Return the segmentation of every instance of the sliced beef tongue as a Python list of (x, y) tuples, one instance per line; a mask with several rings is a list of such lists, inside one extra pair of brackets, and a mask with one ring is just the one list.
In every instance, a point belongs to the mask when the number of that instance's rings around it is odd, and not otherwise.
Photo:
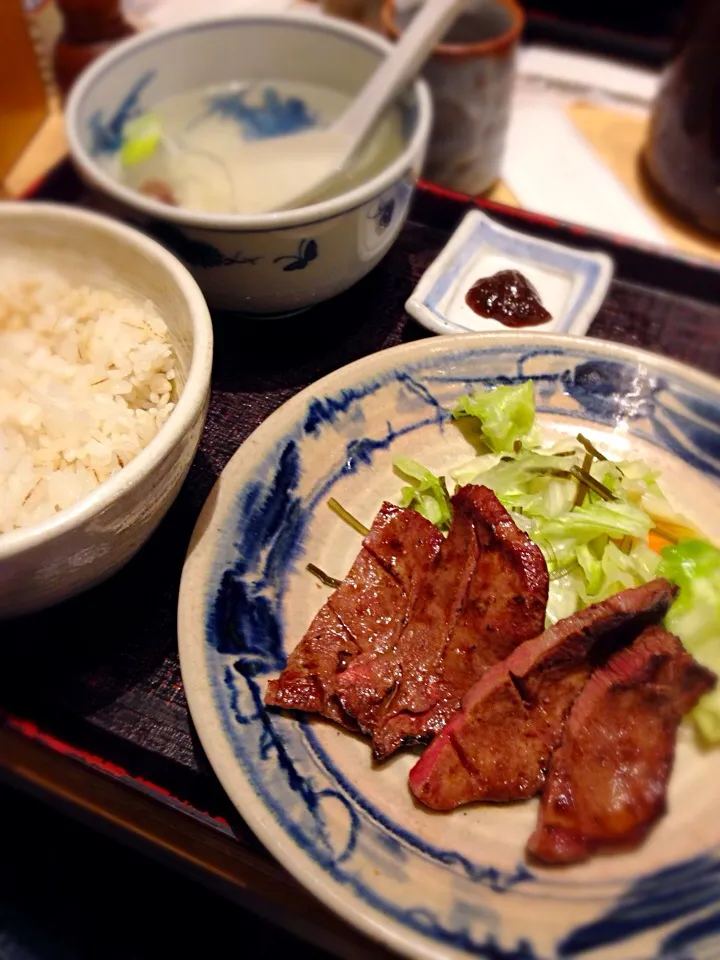
[(550, 864), (581, 861), (600, 848), (636, 847), (665, 810), (667, 785), (673, 763), (676, 732), (683, 715), (717, 682), (714, 674), (697, 664), (678, 639), (660, 627), (648, 627), (630, 647), (615, 654), (606, 666), (596, 671), (575, 703), (566, 725), (562, 744), (553, 755), (543, 795), (538, 825), (528, 844), (529, 853)]
[(345, 669), (355, 656), (374, 647), (380, 650), (392, 648), (427, 572), (435, 559), (443, 539), (441, 532), (416, 512), (384, 502), (347, 577), (318, 613), (307, 632), (290, 656), (286, 667), (278, 679), (270, 682), (265, 699), (267, 705), (318, 713), (354, 729), (357, 725), (344, 711), (334, 695), (333, 688), (336, 671)]
[(531, 797), (541, 789), (552, 752), (560, 742), (566, 718), (597, 662), (607, 655), (608, 643), (616, 647), (633, 639), (646, 626), (662, 619), (677, 592), (668, 581), (659, 579), (637, 588), (623, 591), (564, 620), (517, 648), (506, 660), (487, 671), (465, 696), (461, 709), (446, 725), (410, 772), (410, 786), (417, 799), (435, 810), (448, 810), (474, 800), (509, 801)]
[(357, 658), (336, 680), (337, 695), (345, 710), (357, 720), (361, 729), (372, 735), (396, 703), (403, 710), (405, 689), (411, 683), (416, 693), (415, 711), (427, 710), (435, 702), (433, 684), (437, 679), (423, 666), (438, 650), (444, 647), (460, 613), (477, 559), (478, 547), (472, 523), (464, 511), (456, 509), (451, 530), (421, 586), (409, 618), (394, 647), (377, 651), (373, 650)]
[(481, 486), (467, 485), (453, 496), (453, 524), (434, 564), (425, 577), (407, 623), (394, 646), (377, 647), (355, 658), (346, 670), (338, 675), (335, 687), (339, 701), (347, 713), (356, 718), (361, 729), (372, 735), (375, 759), (384, 759), (404, 744), (429, 740), (458, 708), (465, 692), (491, 666), (506, 657), (518, 644), (537, 634), (543, 627), (548, 590), (548, 573), (541, 551), (515, 524), (491, 490)]

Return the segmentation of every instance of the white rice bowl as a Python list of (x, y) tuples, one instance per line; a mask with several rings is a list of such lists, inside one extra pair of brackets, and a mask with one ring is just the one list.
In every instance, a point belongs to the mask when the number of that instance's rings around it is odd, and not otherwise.
[(212, 321), (202, 293), (185, 267), (166, 248), (129, 226), (81, 208), (41, 202), (0, 203), (0, 567), (0, 620), (40, 610), (94, 587), (121, 569), (145, 544), (178, 495), (197, 450), (209, 403), (213, 348)]
[(175, 361), (166, 324), (152, 302), (101, 287), (70, 282), (60, 271), (22, 253), (0, 250), (0, 501), (0, 534), (41, 522), (73, 504), (128, 464), (153, 438), (174, 408), (177, 386)]

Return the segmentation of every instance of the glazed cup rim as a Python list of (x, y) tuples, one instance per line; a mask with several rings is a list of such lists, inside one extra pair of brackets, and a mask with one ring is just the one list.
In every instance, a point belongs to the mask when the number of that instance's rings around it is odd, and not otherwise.
[[(496, 37), (484, 41), (464, 43), (442, 43), (436, 46), (432, 56), (452, 60), (495, 56), (505, 53), (517, 43), (524, 28), (526, 20), (525, 11), (516, 0), (494, 0), (494, 2), (505, 8), (511, 17), (511, 25)], [(395, 0), (383, 0), (381, 11), (381, 24), (386, 35), (396, 42), (401, 32), (395, 20)]]

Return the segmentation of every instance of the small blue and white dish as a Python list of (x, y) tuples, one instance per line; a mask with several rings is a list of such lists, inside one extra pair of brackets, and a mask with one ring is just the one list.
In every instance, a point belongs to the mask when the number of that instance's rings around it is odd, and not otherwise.
[(537, 802), (473, 805), (445, 814), (427, 812), (414, 803), (406, 782), (415, 757), (407, 752), (374, 767), (367, 742), (331, 724), (265, 709), (262, 697), (329, 593), (305, 569), (310, 560), (335, 577), (345, 575), (359, 549), (360, 536), (326, 507), (331, 496), (368, 524), (385, 498), (397, 502), (402, 484), (391, 467), (395, 455), (413, 456), (440, 475), (477, 452), (467, 438), (448, 423), (455, 399), (473, 387), (534, 381), (539, 423), (548, 440), (584, 433), (613, 459), (636, 456), (658, 468), (663, 488), (678, 510), (715, 542), (720, 541), (720, 381), (645, 351), (592, 338), (508, 332), (429, 338), (367, 356), (306, 388), (266, 419), (230, 460), (201, 514), (183, 572), (178, 609), (179, 650), (184, 685), (194, 724), (213, 768), (238, 811), (270, 851), (313, 895), (367, 934), (413, 960), (685, 960), (718, 957), (720, 925), (720, 750), (700, 750), (686, 725), (681, 729), (665, 815), (638, 850), (555, 870), (527, 862), (523, 849), (537, 817)]
[[(464, 300), (468, 291), (478, 280), (505, 270), (518, 270), (534, 286), (542, 303), (553, 319), (533, 329), (542, 333), (584, 335), (602, 303), (614, 273), (614, 264), (610, 257), (600, 252), (588, 252), (531, 236), (500, 225), (478, 209), (467, 214), (442, 251), (423, 276), (406, 304), (406, 310), (422, 325), (437, 334), (455, 334), (465, 332), (500, 332), (506, 329), (501, 322), (477, 315)], [(518, 330), (523, 336), (528, 330)]]

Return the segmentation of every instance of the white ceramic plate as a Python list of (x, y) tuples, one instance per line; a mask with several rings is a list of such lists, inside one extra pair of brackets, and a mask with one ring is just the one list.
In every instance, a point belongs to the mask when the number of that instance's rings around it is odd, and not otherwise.
[[(479, 210), (472, 210), (466, 215), (441, 252), (422, 277), (406, 304), (407, 311), (425, 327), (438, 334), (455, 334), (461, 332), (504, 332), (507, 328), (497, 320), (478, 316), (465, 302), (466, 294), (476, 281), (504, 270), (519, 270), (537, 290), (542, 303), (553, 318), (531, 332), (584, 335), (602, 303), (614, 273), (613, 260), (604, 253), (584, 251), (531, 236), (500, 225)], [(514, 331), (521, 343), (527, 340), (528, 328), (521, 328)]]
[(297, 395), (263, 423), (230, 460), (201, 516), (184, 570), (179, 607), (179, 635), (182, 672), (193, 719), (211, 763), (237, 809), (269, 849), (312, 892), (349, 921), (407, 956), (434, 960), (470, 956), (507, 960), (543, 960), (560, 957), (686, 960), (720, 956), (720, 751), (700, 754), (688, 729), (682, 731), (669, 793), (670, 810), (640, 850), (560, 870), (528, 866), (523, 850), (537, 813), (536, 803), (468, 806), (447, 815), (430, 814), (412, 802), (405, 781), (414, 757), (406, 753), (373, 770), (367, 743), (333, 726), (264, 710), (262, 694), (328, 594), (304, 569), (308, 559), (338, 577), (345, 573), (359, 548), (359, 537), (326, 508), (332, 494), (368, 524), (384, 498), (397, 498), (401, 484), (391, 471), (391, 458), (402, 451), (440, 470), (459, 462), (469, 449), (446, 415), (454, 399), (470, 387), (534, 378), (540, 419), (547, 432), (575, 434), (580, 429), (611, 455), (642, 455), (663, 471), (665, 490), (710, 537), (720, 541), (720, 382), (652, 354), (596, 340), (536, 335), (521, 347), (513, 334), (431, 339), (374, 354), (332, 374)]

